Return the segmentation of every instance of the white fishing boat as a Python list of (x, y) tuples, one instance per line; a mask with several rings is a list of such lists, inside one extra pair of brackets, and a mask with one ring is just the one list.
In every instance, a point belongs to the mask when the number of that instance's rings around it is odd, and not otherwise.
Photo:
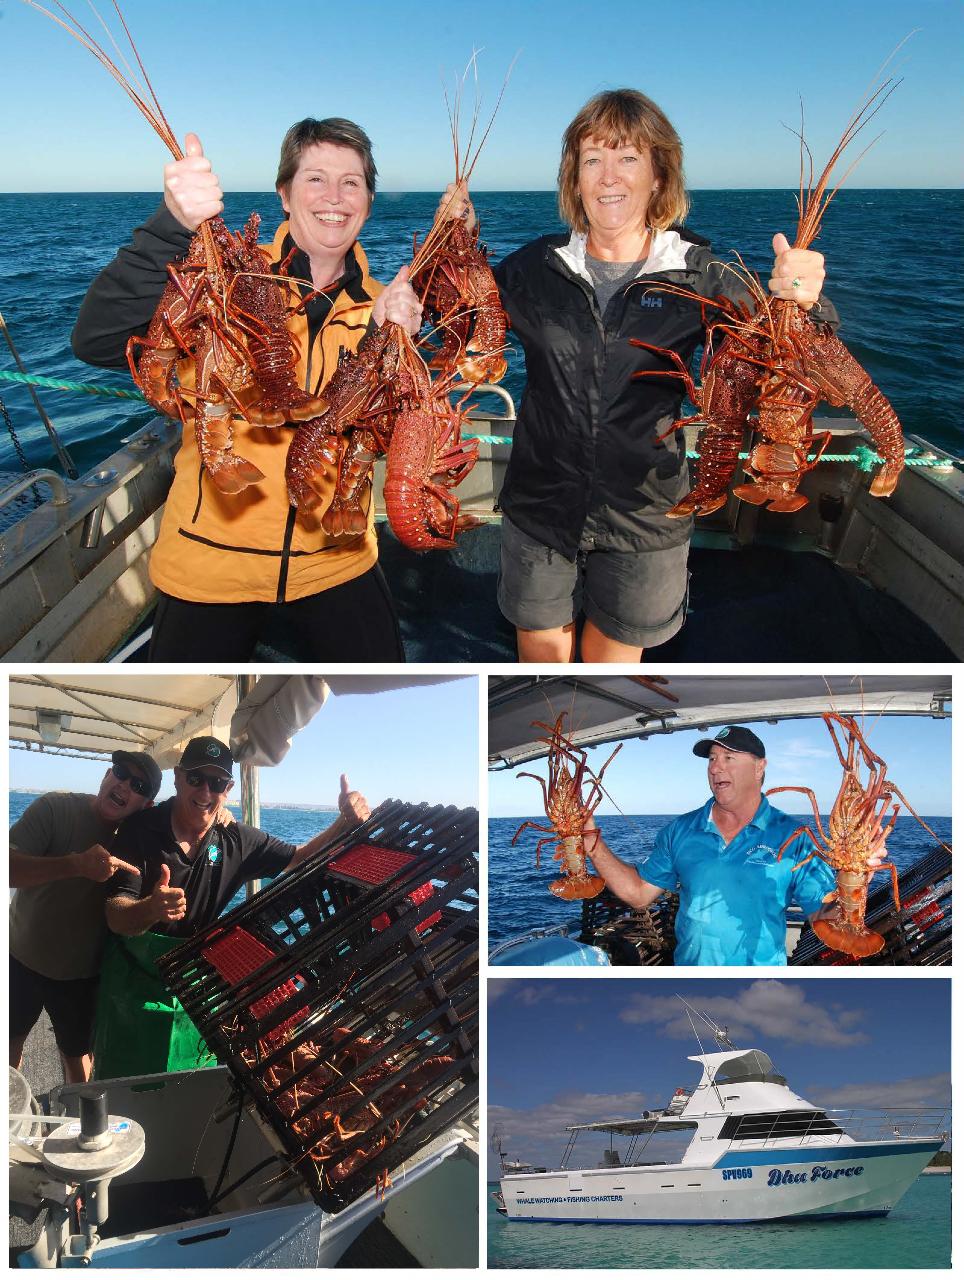
[[(666, 1108), (635, 1117), (568, 1127), (571, 1138), (559, 1170), (502, 1174), (500, 1211), (512, 1222), (612, 1224), (729, 1224), (881, 1216), (889, 1213), (946, 1140), (946, 1113), (922, 1110), (891, 1112), (821, 1110), (795, 1093), (763, 1050), (737, 1048), (708, 1017), (696, 1014), (712, 1031), (718, 1050), (688, 1057), (702, 1069), (700, 1079), (691, 1092), (680, 1091)], [(631, 1140), (622, 1160), (613, 1152), (600, 1168), (582, 1168), (572, 1162), (572, 1148), (580, 1133), (614, 1134)], [(693, 1136), (678, 1163), (646, 1162), (647, 1148), (656, 1136), (686, 1131)], [(698, 1042), (693, 1010), (686, 1006)]]
[[(958, 460), (922, 439), (908, 437), (908, 466), (893, 497), (881, 501), (867, 492), (874, 465), (871, 442), (852, 419), (815, 420), (814, 431), (832, 433), (832, 446), (800, 485), (809, 502), (797, 514), (774, 513), (731, 497), (724, 508), (697, 523), (690, 563), (692, 577), (688, 621), (679, 635), (655, 652), (663, 661), (944, 660), (964, 657), (964, 474)], [(0, 656), (7, 661), (121, 661), (145, 658), (156, 596), (147, 571), (172, 474), (180, 427), (168, 419), (155, 418), (89, 472), (75, 477), (49, 470), (0, 475)], [(417, 554), (401, 546), (387, 526), (381, 493), (384, 463), (376, 465), (375, 505), (381, 560), (398, 610), (409, 661), (514, 661), (516, 638), (496, 606), (500, 517), (497, 505), (515, 421), (515, 406), (502, 387), (481, 388), (468, 430), (479, 439), (479, 462), (456, 492), (462, 508), (482, 523), (460, 535), (454, 550)], [(290, 661), (311, 657), (293, 649), (294, 637), (278, 633), (256, 655), (265, 660)], [(695, 457), (695, 428), (688, 429), (687, 449)]]

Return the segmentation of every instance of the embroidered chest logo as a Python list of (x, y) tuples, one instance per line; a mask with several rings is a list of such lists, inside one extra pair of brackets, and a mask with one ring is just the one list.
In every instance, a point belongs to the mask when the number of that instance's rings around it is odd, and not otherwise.
[(772, 847), (764, 844), (759, 844), (748, 850), (745, 859), (746, 865), (774, 865), (776, 862), (777, 851)]
[(663, 305), (663, 298), (660, 296), (643, 294), (640, 299), (640, 306), (653, 309), (661, 309)]
[(213, 843), (208, 845), (206, 850), (208, 859), (211, 864), (215, 864), (219, 861), (220, 855), (218, 845)]

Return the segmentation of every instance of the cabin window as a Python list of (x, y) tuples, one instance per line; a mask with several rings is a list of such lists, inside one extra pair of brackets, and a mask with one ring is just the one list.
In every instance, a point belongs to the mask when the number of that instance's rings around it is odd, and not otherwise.
[(718, 1134), (721, 1139), (736, 1140), (745, 1140), (839, 1134), (843, 1132), (839, 1126), (820, 1111), (764, 1113), (728, 1117)]
[(726, 1060), (716, 1069), (715, 1078), (716, 1084), (755, 1082), (786, 1084), (786, 1078), (779, 1074), (767, 1055), (757, 1050), (752, 1050)]

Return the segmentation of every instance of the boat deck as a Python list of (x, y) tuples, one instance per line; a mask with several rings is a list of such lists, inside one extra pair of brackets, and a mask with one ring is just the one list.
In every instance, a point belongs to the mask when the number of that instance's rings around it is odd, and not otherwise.
[[(335, 1265), (335, 1269), (362, 1268), (366, 1270), (389, 1268), (417, 1268), (421, 1265), (396, 1238), (382, 1221), (376, 1218), (353, 1242)], [(35, 1097), (41, 1099), (53, 1089), (63, 1083), (61, 1064), (49, 1019), (44, 1011), (25, 1044), (22, 1072), (29, 1082)], [(15, 1213), (9, 1218), (9, 1265), (16, 1267), (15, 1254), (35, 1243), (38, 1228), (25, 1218)]]
[[(735, 550), (702, 545), (698, 532), (690, 554), (690, 593), (687, 620), (681, 631), (667, 643), (647, 651), (647, 656), (665, 662), (733, 662), (904, 661), (955, 662), (955, 656), (941, 638), (902, 604), (841, 569), (822, 554), (761, 545)], [(501, 615), (496, 600), (500, 535), (497, 522), (461, 534), (455, 550), (415, 555), (400, 545), (385, 524), (379, 528), (380, 561), (397, 607), (408, 662), (515, 662), (515, 630)], [(262, 661), (295, 662), (312, 660), (313, 655), (299, 650), (294, 636), (277, 619), (255, 656)], [(146, 655), (146, 646), (126, 652), (125, 661), (143, 661)]]

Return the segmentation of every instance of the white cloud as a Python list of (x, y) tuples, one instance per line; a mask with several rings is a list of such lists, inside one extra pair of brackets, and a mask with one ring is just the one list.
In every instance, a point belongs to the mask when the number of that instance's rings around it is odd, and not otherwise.
[[(847, 1046), (868, 1043), (870, 1038), (857, 1027), (865, 1015), (855, 1010), (845, 1016), (809, 1001), (806, 992), (796, 983), (777, 980), (756, 980), (735, 997), (700, 996), (698, 1007), (719, 1025), (727, 1027), (730, 1038), (742, 1048), (761, 1047), (748, 1042), (757, 1039), (763, 1045), (774, 1040), (817, 1045)], [(650, 1023), (659, 1026), (661, 1032), (676, 1038), (690, 1038), (692, 1031), (686, 1013), (675, 996), (634, 995), (630, 997), (620, 1015), (621, 1020), (632, 1023)], [(710, 1048), (716, 1048), (707, 1029)], [(699, 1034), (703, 1037), (703, 1027), (698, 1024)]]
[(850, 1107), (891, 1109), (921, 1107), (942, 1108), (951, 1106), (951, 1077), (949, 1073), (939, 1073), (931, 1076), (911, 1078), (900, 1081), (851, 1083), (829, 1088), (825, 1086), (810, 1086), (805, 1095), (822, 1107), (845, 1108)]

